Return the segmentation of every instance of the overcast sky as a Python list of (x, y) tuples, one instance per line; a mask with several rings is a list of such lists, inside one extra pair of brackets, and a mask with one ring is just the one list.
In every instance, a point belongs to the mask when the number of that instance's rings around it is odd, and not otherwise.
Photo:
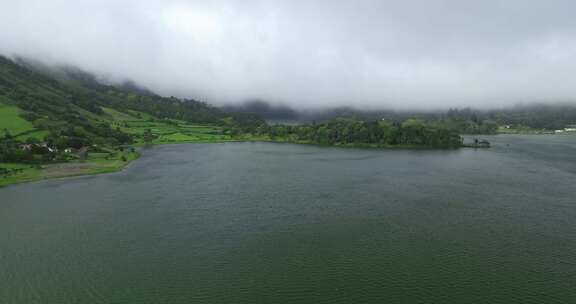
[(52, 63), (65, 63), (116, 79), (131, 79), (162, 94), (201, 98), (217, 104), (238, 102), (251, 98), (260, 98), (274, 102), (307, 107), (352, 105), (358, 107), (431, 108), (455, 106), (500, 106), (537, 100), (576, 100), (576, 0), (405, 0), (399, 1), (315, 0), (212, 0), (208, 1), (160, 0), (0, 0), (0, 54), (32, 57)]

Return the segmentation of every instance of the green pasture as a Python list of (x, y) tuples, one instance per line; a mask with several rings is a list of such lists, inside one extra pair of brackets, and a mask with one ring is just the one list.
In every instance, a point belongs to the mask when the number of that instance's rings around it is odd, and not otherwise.
[(9, 131), (11, 135), (15, 136), (21, 133), (31, 131), (35, 129), (32, 124), (24, 119), (20, 115), (21, 111), (18, 107), (0, 104), (0, 131), (7, 130)]

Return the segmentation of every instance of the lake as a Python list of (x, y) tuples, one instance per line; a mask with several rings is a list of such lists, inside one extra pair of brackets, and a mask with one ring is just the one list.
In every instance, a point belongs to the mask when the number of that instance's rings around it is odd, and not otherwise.
[(431, 303), (576, 303), (576, 136), (536, 136), (504, 135), (488, 137), (494, 148), (441, 151), (365, 150), (268, 143), (231, 143), (158, 146), (144, 150), (142, 158), (120, 173), (11, 186), (0, 190), (0, 302), (5, 303)]

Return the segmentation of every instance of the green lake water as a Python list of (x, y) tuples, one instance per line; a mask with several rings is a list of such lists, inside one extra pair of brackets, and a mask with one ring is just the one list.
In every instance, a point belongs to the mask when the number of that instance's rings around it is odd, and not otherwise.
[(576, 136), (509, 136), (486, 137), (494, 144), (492, 149), (441, 151), (363, 150), (287, 144), (253, 143), (198, 144), (158, 146), (143, 151), (143, 157), (121, 173), (27, 184), (0, 189), (0, 303), (148, 303), (152, 304), (207, 303), (497, 303), (576, 303)]

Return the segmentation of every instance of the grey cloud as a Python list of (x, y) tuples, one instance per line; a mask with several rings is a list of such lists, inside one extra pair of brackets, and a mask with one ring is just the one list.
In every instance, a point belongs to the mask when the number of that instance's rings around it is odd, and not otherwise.
[(573, 1), (501, 0), (466, 1), (459, 0), (355, 1), (319, 1), (277, 0), (259, 1), (97, 0), (24, 0), (14, 1), (0, 0), (0, 52), (36, 58), (51, 63), (71, 64), (115, 79), (131, 79), (163, 94), (202, 98), (220, 104), (256, 98), (303, 107), (338, 106), (347, 105), (369, 108), (433, 108), (455, 106), (491, 107), (535, 100), (574, 100), (576, 89), (572, 82), (576, 77), (576, 5)]

